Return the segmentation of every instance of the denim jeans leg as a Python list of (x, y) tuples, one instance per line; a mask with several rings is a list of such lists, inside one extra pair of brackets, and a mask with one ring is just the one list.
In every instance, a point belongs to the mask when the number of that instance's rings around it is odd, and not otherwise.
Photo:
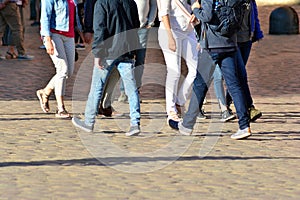
[(238, 43), (238, 46), (241, 53), (241, 55), (245, 65), (247, 64), (248, 58), (249, 58), (252, 46), (252, 41), (248, 41), (246, 42)]
[(136, 83), (137, 88), (140, 88), (142, 85), (142, 77), (144, 69), (144, 64), (146, 55), (146, 51), (148, 38), (149, 28), (140, 28), (138, 31), (139, 40), (141, 45), (141, 49), (139, 49), (135, 52), (137, 53), (136, 57), (135, 68), (134, 72)]
[(135, 80), (134, 75), (134, 62), (132, 61), (128, 61), (124, 62), (120, 62), (117, 67), (124, 84), (125, 93), (128, 97), (128, 99), (130, 110), (131, 125), (139, 125), (140, 123), (140, 102)]
[(232, 96), (233, 100), (239, 120), (238, 122), (239, 124), (239, 128), (242, 129), (249, 127), (249, 118), (246, 99), (245, 93), (243, 89), (242, 85), (237, 75), (236, 58), (236, 52), (231, 52), (233, 53), (223, 53), (222, 57), (219, 60), (221, 64), (220, 66), (227, 86), (229, 91)]
[(247, 73), (245, 65), (243, 60), (242, 57), (240, 50), (238, 50), (236, 55), (237, 57), (237, 63), (238, 75), (244, 91), (246, 96), (247, 107), (250, 108), (253, 104), (253, 102), (249, 87), (248, 82)]
[(95, 122), (95, 118), (97, 114), (100, 102), (105, 84), (107, 78), (111, 70), (112, 66), (106, 69), (101, 69), (95, 66), (93, 70), (92, 80), (91, 85), (90, 91), (86, 105), (85, 112), (85, 123), (88, 125), (93, 125)]
[(225, 102), (225, 94), (224, 90), (223, 79), (222, 72), (219, 66), (217, 65), (213, 74), (214, 84), (214, 88), (217, 99), (220, 105), (221, 104), (225, 106), (226, 105)]
[(213, 61), (206, 51), (202, 52), (199, 52), (196, 78), (194, 79), (192, 93), (188, 109), (183, 119), (183, 126), (190, 129), (193, 129), (195, 122), (196, 124), (197, 117), (203, 104), (204, 99), (208, 90), (209, 86), (211, 82), (213, 73), (215, 69), (215, 65)]

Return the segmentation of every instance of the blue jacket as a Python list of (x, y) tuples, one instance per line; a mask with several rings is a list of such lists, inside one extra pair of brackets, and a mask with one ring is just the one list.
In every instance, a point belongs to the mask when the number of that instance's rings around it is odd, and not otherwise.
[(252, 0), (251, 3), (252, 8), (251, 11), (250, 20), (250, 24), (251, 28), (252, 42), (255, 42), (263, 38), (264, 36), (262, 31), (260, 27), (260, 23), (258, 17), (258, 12), (257, 5), (255, 1), (256, 0)]
[[(69, 31), (69, 17), (68, 4), (67, 0), (42, 0), (41, 3), (41, 16), (40, 20), (41, 28), (40, 32), (41, 36), (51, 36), (52, 33), (50, 31), (51, 28), (60, 31), (65, 31), (65, 32)], [(76, 19), (74, 23), (80, 31), (81, 27), (77, 10), (77, 1), (75, 0), (74, 1), (76, 8), (75, 14), (76, 18)]]

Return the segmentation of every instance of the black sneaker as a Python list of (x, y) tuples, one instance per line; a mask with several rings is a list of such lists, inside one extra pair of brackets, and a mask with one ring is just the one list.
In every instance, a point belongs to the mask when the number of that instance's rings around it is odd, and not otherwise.
[(178, 127), (178, 123), (180, 122), (170, 119), (168, 121), (169, 126), (173, 129), (178, 130), (179, 128)]
[(205, 113), (203, 109), (201, 109), (197, 117), (199, 119), (207, 119), (207, 116), (206, 118)]
[(223, 122), (227, 122), (236, 118), (236, 117), (231, 111), (227, 110), (226, 109), (223, 113), (222, 111), (221, 118), (222, 123)]

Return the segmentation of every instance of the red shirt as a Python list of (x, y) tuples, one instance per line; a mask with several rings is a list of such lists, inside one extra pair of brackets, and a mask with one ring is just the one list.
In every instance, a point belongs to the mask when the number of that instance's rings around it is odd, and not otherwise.
[(68, 37), (74, 38), (75, 36), (74, 28), (75, 24), (74, 20), (75, 18), (75, 4), (73, 0), (66, 0), (68, 1), (69, 13), (69, 31), (65, 32), (67, 31), (60, 31), (55, 29), (51, 29), (51, 32), (54, 33), (60, 34), (65, 36)]

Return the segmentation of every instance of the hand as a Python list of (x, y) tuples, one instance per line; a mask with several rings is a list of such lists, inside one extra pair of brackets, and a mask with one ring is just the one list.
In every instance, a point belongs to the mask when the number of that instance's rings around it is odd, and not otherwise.
[(46, 37), (48, 38), (45, 38), (44, 44), (46, 48), (46, 50), (49, 55), (53, 55), (54, 53), (54, 47), (52, 41), (50, 37)]
[(190, 19), (190, 23), (194, 25), (195, 25), (199, 24), (199, 20), (196, 18), (194, 14), (193, 13)]
[(90, 44), (93, 38), (93, 33), (86, 32), (85, 34), (84, 32), (84, 37), (85, 43)]
[(168, 44), (169, 49), (174, 52), (176, 52), (176, 43), (174, 38), (173, 37), (169, 37)]
[(94, 58), (94, 66), (97, 67), (102, 70), (106, 68), (101, 64), (101, 58)]
[(201, 4), (197, 1), (196, 1), (192, 4), (191, 8), (192, 10), (196, 8), (201, 8)]
[(22, 0), (22, 7), (24, 7), (28, 5), (28, 0)]

